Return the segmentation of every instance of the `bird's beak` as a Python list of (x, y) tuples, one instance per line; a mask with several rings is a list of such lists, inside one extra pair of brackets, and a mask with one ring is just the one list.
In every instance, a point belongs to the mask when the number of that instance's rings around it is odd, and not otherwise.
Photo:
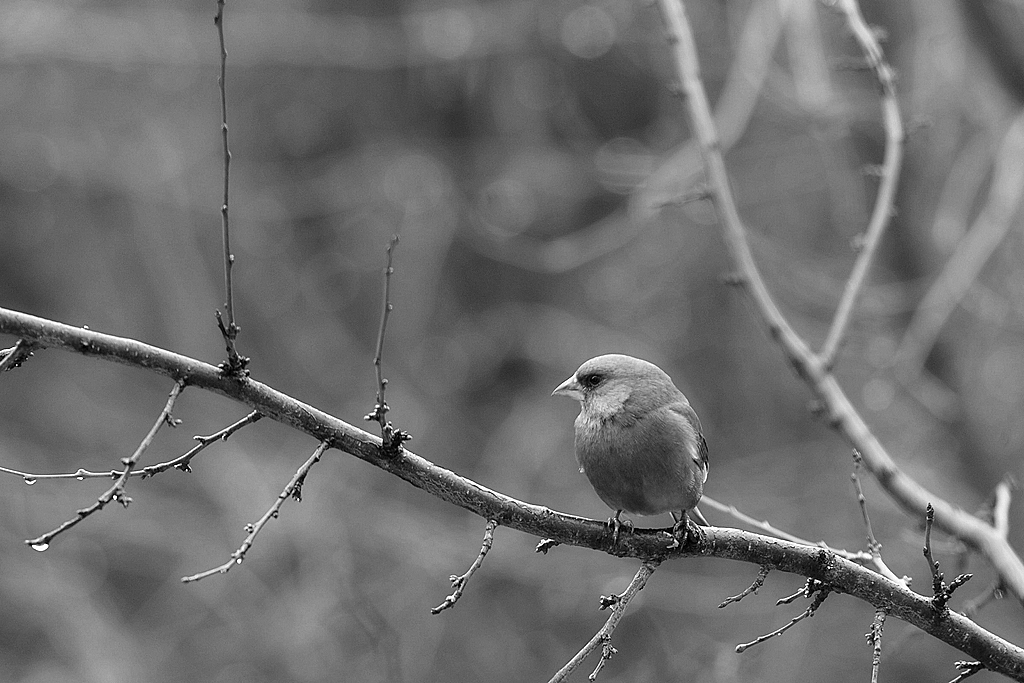
[(558, 395), (565, 396), (581, 402), (584, 398), (581, 385), (577, 381), (574, 375), (566, 380), (561, 384), (552, 392), (552, 396)]

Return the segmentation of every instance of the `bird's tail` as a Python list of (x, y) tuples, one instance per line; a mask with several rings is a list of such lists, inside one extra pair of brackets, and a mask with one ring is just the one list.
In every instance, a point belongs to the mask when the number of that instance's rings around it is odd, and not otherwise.
[(695, 522), (701, 526), (707, 527), (711, 526), (703, 515), (698, 508), (694, 507), (689, 513)]

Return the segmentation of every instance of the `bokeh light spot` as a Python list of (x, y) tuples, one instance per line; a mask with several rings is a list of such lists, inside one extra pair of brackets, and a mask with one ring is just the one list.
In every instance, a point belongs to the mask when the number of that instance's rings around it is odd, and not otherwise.
[(561, 38), (564, 47), (573, 54), (584, 59), (594, 59), (608, 52), (617, 40), (618, 32), (614, 19), (602, 8), (587, 4), (575, 9), (566, 16), (562, 23)]
[(422, 153), (412, 152), (400, 156), (391, 163), (384, 172), (384, 193), (390, 201), (402, 207), (410, 202), (417, 202), (420, 209), (435, 207), (451, 192), (451, 178), (448, 168), (436, 158)]
[(471, 17), (465, 11), (451, 8), (417, 14), (410, 20), (414, 22), (416, 35), (423, 47), (429, 54), (444, 59), (455, 59), (463, 57), (469, 50), (473, 43), (476, 31)]
[(895, 395), (895, 389), (892, 382), (877, 377), (871, 379), (866, 382), (862, 390), (862, 397), (865, 405), (869, 410), (878, 411), (882, 411), (888, 409), (891, 405)]
[(486, 186), (481, 193), (477, 204), (480, 215), (485, 225), (499, 236), (515, 236), (526, 230), (535, 219), (537, 211), (537, 200), (531, 189), (518, 179), (506, 177), (495, 181)]

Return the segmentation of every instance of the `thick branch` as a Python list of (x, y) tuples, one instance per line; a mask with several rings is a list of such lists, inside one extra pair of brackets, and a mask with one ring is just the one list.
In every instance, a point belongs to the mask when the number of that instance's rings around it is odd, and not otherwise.
[(43, 345), (154, 371), (195, 387), (205, 389), (245, 404), (270, 419), (286, 424), (393, 474), (439, 498), (507, 527), (563, 544), (590, 548), (621, 556), (655, 560), (691, 555), (734, 559), (827, 582), (837, 592), (850, 594), (915, 626), (982, 662), (986, 668), (1024, 682), (1024, 650), (1002, 639), (953, 611), (937, 614), (930, 599), (827, 550), (810, 547), (735, 529), (703, 528), (699, 539), (671, 550), (674, 539), (670, 529), (639, 529), (622, 537), (614, 547), (605, 522), (577, 517), (514, 499), (436, 465), (405, 449), (392, 458), (382, 454), (381, 439), (250, 378), (225, 376), (216, 366), (133, 340), (103, 334), (0, 308), (0, 333), (30, 339)]

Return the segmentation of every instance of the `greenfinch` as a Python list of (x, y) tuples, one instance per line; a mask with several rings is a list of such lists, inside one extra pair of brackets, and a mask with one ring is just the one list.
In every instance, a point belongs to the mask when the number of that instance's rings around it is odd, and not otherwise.
[(597, 494), (616, 514), (608, 521), (613, 530), (613, 542), (617, 542), (620, 527), (624, 522), (618, 518), (622, 512), (638, 515), (656, 515), (668, 512), (673, 516), (676, 542), (685, 541), (687, 533), (687, 512), (693, 511), (694, 517), (703, 524), (707, 523), (696, 507), (701, 498), (709, 467), (708, 450), (699, 419), (686, 398), (663, 370), (649, 362), (622, 354), (607, 354), (584, 362), (575, 373), (556, 388), (551, 394), (573, 398), (581, 403), (581, 411), (575, 422), (575, 454), (581, 472), (585, 474)]

